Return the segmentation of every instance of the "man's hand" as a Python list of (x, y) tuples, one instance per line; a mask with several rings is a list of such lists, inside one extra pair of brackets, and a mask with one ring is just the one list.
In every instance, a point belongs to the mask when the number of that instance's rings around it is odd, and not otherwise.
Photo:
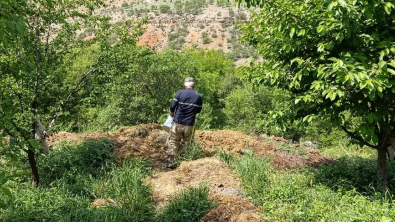
[(175, 113), (174, 112), (170, 112), (170, 116), (173, 117), (175, 116)]

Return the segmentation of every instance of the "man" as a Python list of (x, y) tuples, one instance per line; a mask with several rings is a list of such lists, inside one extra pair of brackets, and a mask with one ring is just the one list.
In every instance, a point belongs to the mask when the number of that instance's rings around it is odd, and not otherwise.
[(202, 96), (194, 90), (194, 79), (190, 77), (186, 78), (184, 83), (185, 89), (178, 92), (170, 105), (170, 115), (174, 117), (174, 121), (171, 126), (169, 139), (168, 160), (166, 164), (167, 168), (175, 168), (174, 160), (175, 156), (183, 152), (183, 146), (180, 150), (181, 139), (185, 144), (191, 140), (193, 131), (193, 127), (195, 120), (196, 114), (200, 113), (202, 109)]

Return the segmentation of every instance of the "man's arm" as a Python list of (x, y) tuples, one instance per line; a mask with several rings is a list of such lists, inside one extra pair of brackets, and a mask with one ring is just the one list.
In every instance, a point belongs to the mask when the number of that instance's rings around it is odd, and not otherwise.
[(177, 109), (179, 100), (178, 101), (179, 97), (179, 93), (177, 93), (175, 98), (173, 100), (170, 105), (170, 116), (174, 117), (176, 109)]

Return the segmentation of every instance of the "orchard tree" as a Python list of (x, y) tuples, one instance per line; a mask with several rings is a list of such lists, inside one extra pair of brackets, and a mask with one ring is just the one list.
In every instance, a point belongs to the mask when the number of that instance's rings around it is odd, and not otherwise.
[[(105, 4), (100, 0), (91, 1), (81, 0), (66, 1), (62, 0), (7, 0), (0, 3), (1, 14), (0, 21), (1, 28), (5, 27), (0, 34), (0, 136), (6, 135), (10, 138), (7, 144), (0, 144), (9, 154), (23, 152), (27, 154), (29, 163), (33, 176), (32, 185), (37, 186), (39, 182), (39, 175), (36, 160), (36, 156), (40, 149), (45, 148), (45, 139), (48, 129), (54, 125), (56, 119), (70, 108), (70, 104), (75, 104), (78, 92), (98, 76), (106, 74), (102, 70), (104, 53), (112, 46), (109, 42), (109, 37), (115, 35), (120, 42), (127, 41), (135, 41), (136, 34), (141, 32), (140, 27), (133, 27), (129, 20), (122, 26), (111, 28), (109, 18), (99, 17), (93, 14), (94, 10)], [(85, 72), (78, 75), (74, 85), (63, 85), (63, 71), (62, 66), (66, 57), (76, 49), (91, 44), (97, 44), (100, 48), (100, 54), (92, 65)], [(93, 40), (84, 41), (77, 37), (78, 33), (88, 27), (95, 30)], [(131, 28), (136, 28), (137, 32), (130, 32)], [(48, 123), (48, 127), (43, 126)]]
[[(299, 118), (306, 122), (311, 122), (317, 117), (328, 117), (352, 138), (358, 141), (363, 145), (376, 149), (378, 153), (378, 179), (380, 188), (387, 188), (386, 155), (391, 139), (395, 137), (395, 30), (395, 14), (393, 1), (371, 0), (307, 0), (303, 1), (295, 0), (245, 0), (246, 5), (260, 7), (259, 12), (253, 13), (251, 21), (243, 26), (243, 40), (258, 47), (257, 52), (263, 56), (264, 61), (255, 66), (255, 71), (245, 75), (245, 78), (258, 83), (273, 85), (291, 90), (295, 98), (295, 105), (288, 110), (273, 114), (280, 124), (287, 111), (294, 114), (295, 119)], [(357, 120), (350, 124), (349, 119)]]

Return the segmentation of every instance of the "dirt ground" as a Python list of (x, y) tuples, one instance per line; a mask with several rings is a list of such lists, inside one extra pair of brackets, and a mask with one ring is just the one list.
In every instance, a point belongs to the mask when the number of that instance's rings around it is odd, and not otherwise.
[(172, 195), (185, 189), (198, 186), (203, 183), (209, 186), (210, 190), (209, 195), (218, 205), (202, 218), (202, 221), (262, 221), (262, 211), (245, 197), (240, 186), (240, 181), (232, 173), (228, 166), (214, 156), (218, 151), (229, 152), (238, 156), (243, 155), (247, 150), (251, 150), (256, 155), (270, 158), (272, 164), (275, 169), (284, 170), (307, 167), (317, 167), (323, 164), (329, 164), (336, 160), (323, 156), (318, 150), (307, 148), (278, 137), (252, 136), (236, 131), (229, 130), (197, 131), (194, 139), (200, 143), (206, 158), (190, 161), (185, 161), (175, 170), (170, 171), (163, 168), (166, 157), (166, 142), (168, 135), (159, 124), (147, 124), (130, 127), (124, 127), (115, 132), (107, 133), (94, 133), (80, 134), (60, 132), (47, 139), (48, 145), (53, 146), (61, 141), (68, 140), (79, 142), (89, 138), (110, 138), (115, 144), (114, 153), (121, 161), (128, 157), (141, 157), (151, 161), (157, 173), (149, 180), (153, 186), (154, 200), (159, 208), (165, 204)]

